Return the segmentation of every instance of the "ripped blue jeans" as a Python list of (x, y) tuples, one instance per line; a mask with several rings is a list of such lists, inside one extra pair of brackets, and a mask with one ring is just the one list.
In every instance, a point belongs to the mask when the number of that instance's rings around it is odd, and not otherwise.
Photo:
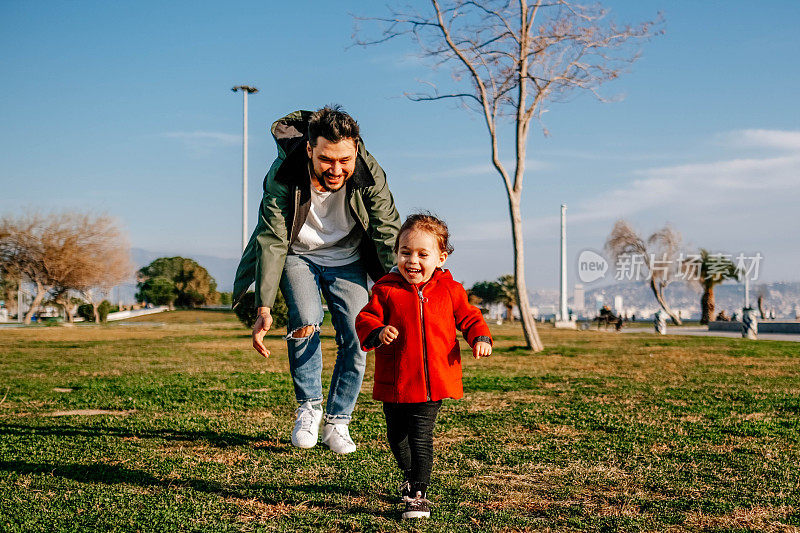
[[(320, 326), (324, 317), (320, 294), (324, 296), (331, 314), (338, 349), (327, 400), (325, 422), (349, 423), (360, 391), (366, 364), (366, 354), (361, 349), (355, 329), (355, 318), (368, 301), (366, 275), (360, 261), (343, 266), (329, 267), (320, 266), (299, 255), (288, 255), (281, 278), (280, 287), (288, 308), (287, 344), (290, 367), (297, 401), (301, 404), (308, 402), (315, 405), (322, 404), (322, 356), (320, 336)], [(313, 326), (312, 334), (300, 336), (300, 331), (307, 326)]]

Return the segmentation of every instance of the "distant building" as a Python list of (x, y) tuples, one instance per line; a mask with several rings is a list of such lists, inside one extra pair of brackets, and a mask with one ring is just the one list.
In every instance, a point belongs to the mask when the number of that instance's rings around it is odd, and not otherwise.
[(577, 313), (582, 313), (585, 308), (585, 296), (584, 289), (582, 284), (575, 284), (574, 287), (573, 303), (572, 308)]
[(614, 298), (614, 308), (615, 312), (619, 315), (624, 314), (623, 303), (623, 297), (620, 295), (616, 295)]

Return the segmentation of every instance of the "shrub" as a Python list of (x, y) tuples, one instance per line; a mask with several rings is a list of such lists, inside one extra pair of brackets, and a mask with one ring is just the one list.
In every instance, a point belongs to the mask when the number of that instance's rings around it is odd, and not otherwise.
[(98, 311), (100, 322), (105, 324), (107, 321), (107, 317), (110, 312), (112, 312), (112, 307), (111, 303), (107, 300), (103, 300), (98, 307)]
[(220, 292), (219, 295), (219, 301), (220, 305), (226, 306), (230, 306), (232, 303), (232, 293), (230, 292)]
[[(119, 307), (110, 303), (105, 299), (98, 307), (98, 313), (100, 316), (100, 320), (103, 324), (107, 321), (107, 314), (119, 311)], [(78, 307), (77, 314), (88, 322), (95, 322), (95, 317), (92, 304), (83, 304)]]
[(78, 316), (82, 318), (87, 322), (94, 322), (95, 318), (92, 304), (83, 304), (78, 307), (77, 312)]
[(166, 305), (187, 308), (194, 308), (199, 306), (215, 304), (219, 298), (216, 282), (206, 269), (192, 259), (180, 257), (158, 258), (138, 271), (137, 300), (159, 305)]
[[(235, 309), (236, 314), (239, 319), (247, 328), (252, 329), (257, 318), (257, 310), (255, 306), (255, 297), (254, 292), (249, 291), (241, 298), (240, 302)], [(284, 298), (279, 290), (273, 306), (271, 309), (271, 315), (273, 319), (272, 328), (285, 327), (288, 321), (288, 310)]]

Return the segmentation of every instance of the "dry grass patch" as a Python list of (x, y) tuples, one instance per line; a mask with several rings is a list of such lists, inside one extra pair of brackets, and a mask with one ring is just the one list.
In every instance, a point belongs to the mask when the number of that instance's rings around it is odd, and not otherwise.
[(90, 416), (103, 415), (126, 416), (136, 411), (134, 410), (123, 410), (119, 411), (99, 409), (83, 409), (79, 410), (56, 411), (43, 414), (43, 416), (52, 417), (75, 416)]
[(443, 432), (436, 432), (434, 436), (435, 442), (435, 446), (439, 446), (451, 444), (458, 444), (479, 437), (474, 431), (463, 427), (456, 427)]
[(709, 452), (723, 455), (732, 453), (740, 447), (730, 444), (717, 444), (715, 445), (709, 445), (705, 447), (705, 450)]
[(611, 505), (599, 505), (593, 508), (594, 515), (602, 516), (634, 518), (641, 516), (640, 507), (629, 502), (625, 502), (620, 505), (619, 504)]
[(551, 404), (557, 399), (553, 396), (538, 394), (533, 390), (515, 390), (513, 391), (465, 391), (465, 395), (462, 401), (471, 408), (476, 407), (482, 409), (493, 409), (498, 406), (502, 406), (512, 405), (516, 407), (525, 404), (535, 403), (540, 404), (544, 403)]
[(237, 411), (235, 414), (236, 419), (242, 421), (252, 421), (259, 422), (268, 419), (272, 422), (277, 418), (287, 418), (282, 414), (279, 416), (275, 415), (272, 410), (247, 410), (245, 411)]
[(16, 328), (3, 331), (3, 341), (0, 345), (9, 344), (9, 341), (22, 341), (26, 342), (37, 341), (45, 343), (52, 342), (90, 342), (114, 340), (120, 340), (160, 339), (170, 335), (168, 331), (163, 329), (155, 330), (150, 328), (144, 329), (103, 327), (48, 328)]
[(273, 503), (266, 503), (256, 498), (250, 499), (244, 499), (233, 497), (227, 497), (226, 502), (234, 506), (238, 509), (236, 516), (236, 521), (248, 523), (253, 522), (264, 523), (279, 518), (289, 516), (293, 514), (306, 513), (312, 510), (307, 501), (296, 504), (291, 504), (283, 502)]
[(800, 531), (797, 527), (789, 525), (781, 521), (787, 519), (794, 509), (792, 506), (772, 507), (755, 506), (747, 509), (737, 509), (731, 513), (719, 516), (705, 514), (701, 512), (695, 512), (687, 514), (685, 525), (690, 527), (704, 530), (711, 529), (746, 529), (768, 533), (795, 533)]
[(192, 454), (194, 458), (201, 461), (222, 464), (229, 466), (234, 466), (243, 463), (251, 463), (255, 461), (253, 457), (233, 448), (223, 448), (204, 446), (192, 448)]
[[(229, 352), (236, 350), (243, 350), (251, 347), (251, 344), (244, 340), (240, 339), (220, 338), (221, 339), (210, 341), (201, 341), (186, 343), (183, 348), (193, 352), (205, 352), (215, 354)], [(252, 355), (256, 355), (255, 350)]]
[(686, 400), (678, 399), (672, 399), (666, 398), (664, 402), (671, 405), (682, 407), (686, 407), (690, 404)]
[(650, 448), (650, 452), (657, 455), (665, 453), (672, 451), (673, 447), (664, 443), (654, 443)]

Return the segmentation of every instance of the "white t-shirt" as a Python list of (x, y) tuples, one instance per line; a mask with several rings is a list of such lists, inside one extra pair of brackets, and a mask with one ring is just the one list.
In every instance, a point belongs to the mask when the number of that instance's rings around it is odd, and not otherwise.
[(360, 240), (360, 234), (354, 231), (355, 223), (346, 204), (346, 197), (345, 186), (334, 192), (326, 191), (320, 192), (311, 184), (311, 201), (308, 215), (295, 240), (291, 247), (292, 253), (305, 256), (315, 263), (321, 266), (341, 266), (357, 261), (359, 257), (358, 247)]

